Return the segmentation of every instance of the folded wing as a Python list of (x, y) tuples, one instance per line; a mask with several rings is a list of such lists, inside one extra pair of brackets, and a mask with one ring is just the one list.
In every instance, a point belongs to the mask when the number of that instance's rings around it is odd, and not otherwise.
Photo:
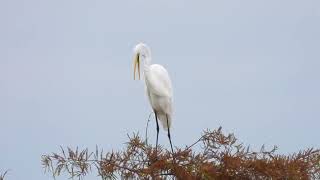
[(166, 69), (162, 66), (157, 64), (154, 64), (150, 66), (150, 68), (148, 74), (145, 79), (147, 87), (149, 91), (149, 93), (151, 93), (158, 96), (162, 96), (170, 98), (172, 98), (172, 87), (170, 78), (168, 73)]

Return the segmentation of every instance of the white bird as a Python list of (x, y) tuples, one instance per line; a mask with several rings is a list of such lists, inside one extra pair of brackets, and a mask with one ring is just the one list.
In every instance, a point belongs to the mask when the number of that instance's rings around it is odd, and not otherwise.
[(151, 52), (149, 47), (142, 43), (140, 43), (135, 46), (134, 51), (134, 79), (136, 79), (136, 71), (138, 71), (139, 79), (140, 81), (140, 65), (142, 60), (143, 66), (143, 72), (145, 83), (146, 91), (147, 97), (148, 95), (149, 102), (154, 112), (157, 126), (157, 130), (156, 149), (157, 150), (159, 130), (158, 119), (160, 121), (164, 129), (167, 130), (168, 136), (170, 142), (172, 153), (173, 153), (170, 131), (173, 109), (172, 110), (173, 98), (173, 93), (171, 81), (168, 73), (166, 69), (162, 65), (156, 64), (151, 64)]

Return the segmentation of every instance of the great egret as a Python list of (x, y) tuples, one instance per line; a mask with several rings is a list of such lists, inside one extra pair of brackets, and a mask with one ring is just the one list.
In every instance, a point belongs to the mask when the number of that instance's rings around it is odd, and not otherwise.
[(151, 52), (149, 47), (146, 44), (140, 43), (135, 46), (134, 51), (134, 79), (136, 79), (136, 71), (138, 71), (139, 81), (140, 79), (140, 65), (143, 60), (143, 71), (145, 83), (146, 91), (150, 104), (155, 114), (157, 128), (156, 151), (158, 144), (159, 126), (158, 121), (159, 119), (164, 129), (167, 130), (167, 134), (170, 142), (172, 152), (173, 154), (173, 149), (172, 145), (170, 132), (171, 122), (173, 110), (172, 111), (173, 96), (171, 80), (167, 71), (164, 67), (158, 64), (151, 64)]

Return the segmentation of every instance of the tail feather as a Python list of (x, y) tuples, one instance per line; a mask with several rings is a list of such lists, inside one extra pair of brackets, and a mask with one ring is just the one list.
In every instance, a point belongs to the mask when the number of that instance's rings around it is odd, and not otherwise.
[[(163, 129), (167, 130), (167, 129), (171, 127), (171, 117), (170, 115), (166, 116), (166, 114), (164, 114), (160, 113), (159, 115), (158, 113), (158, 118), (162, 125)], [(167, 121), (167, 116), (168, 118), (168, 124)]]

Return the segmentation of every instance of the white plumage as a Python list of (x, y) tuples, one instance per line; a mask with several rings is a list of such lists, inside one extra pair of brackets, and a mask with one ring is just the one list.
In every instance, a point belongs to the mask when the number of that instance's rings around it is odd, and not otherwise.
[[(164, 67), (160, 65), (156, 64), (152, 64), (154, 65), (151, 65), (149, 71), (145, 71), (146, 92), (148, 96), (150, 104), (155, 112), (157, 113), (158, 118), (162, 124), (163, 128), (166, 129), (171, 126), (172, 106), (172, 90), (171, 81), (169, 77), (168, 73)], [(168, 119), (169, 125), (167, 125), (167, 117), (168, 115)]]
[(171, 140), (170, 135), (170, 130), (172, 118), (173, 110), (172, 104), (173, 102), (173, 96), (171, 80), (167, 71), (164, 67), (158, 64), (151, 64), (151, 52), (149, 47), (141, 42), (135, 46), (134, 51), (134, 80), (136, 76), (136, 71), (138, 71), (139, 78), (140, 80), (140, 64), (143, 60), (143, 77), (145, 81), (146, 88), (146, 92), (151, 106), (155, 114), (157, 125), (157, 143), (158, 141), (158, 134), (159, 130), (158, 121), (159, 119), (164, 129), (167, 130), (170, 143), (172, 151), (173, 152)]
[[(162, 65), (156, 64), (151, 64), (151, 51), (144, 43), (140, 43), (135, 47), (134, 52), (135, 59), (134, 61), (135, 67), (134, 65), (136, 71), (137, 65), (139, 66), (142, 60), (144, 65), (143, 67), (143, 71), (146, 88), (146, 93), (149, 99), (150, 104), (155, 113), (157, 113), (158, 118), (162, 124), (163, 128), (166, 129), (171, 126), (171, 120), (173, 111), (172, 108), (173, 94), (171, 81), (168, 73), (166, 69)], [(167, 125), (167, 116), (168, 116), (169, 125)], [(138, 71), (140, 71), (140, 66), (139, 68), (138, 66)], [(140, 79), (140, 72), (139, 72), (139, 77)]]

